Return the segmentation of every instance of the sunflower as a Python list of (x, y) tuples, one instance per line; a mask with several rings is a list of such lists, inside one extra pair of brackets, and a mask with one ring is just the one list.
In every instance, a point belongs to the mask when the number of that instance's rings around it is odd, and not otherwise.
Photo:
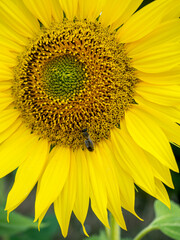
[(170, 203), (164, 184), (173, 189), (170, 170), (178, 172), (178, 168), (169, 142), (180, 146), (180, 130), (177, 123), (180, 122), (180, 12), (180, 0), (157, 0), (137, 11), (143, 0), (115, 0), (111, 1), (99, 0), (0, 0), (0, 24), (1, 32), (0, 45), (1, 49), (0, 58), (0, 139), (1, 143), (0, 154), (0, 178), (17, 169), (14, 184), (8, 195), (6, 209), (8, 214), (21, 204), (37, 183), (37, 188), (35, 204), (35, 220), (40, 224), (51, 204), (54, 204), (55, 213), (64, 237), (67, 236), (70, 218), (73, 212), (82, 225), (85, 234), (87, 234), (84, 225), (90, 201), (93, 212), (105, 226), (109, 227), (107, 211), (110, 211), (120, 226), (126, 229), (121, 207), (138, 217), (134, 209), (135, 197), (135, 184), (152, 196), (160, 200), (169, 207)]

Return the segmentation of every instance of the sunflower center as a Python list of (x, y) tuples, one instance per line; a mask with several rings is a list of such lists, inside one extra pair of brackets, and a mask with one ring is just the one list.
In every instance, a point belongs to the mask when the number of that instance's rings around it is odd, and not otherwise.
[(84, 88), (84, 83), (86, 79), (85, 73), (84, 64), (80, 62), (74, 57), (70, 55), (63, 55), (65, 56), (58, 57), (53, 59), (53, 60), (48, 62), (45, 66), (43, 72), (43, 78), (44, 88), (48, 95), (53, 97), (57, 99), (65, 100), (73, 98), (76, 95)]
[(50, 143), (63, 146), (68, 146), (74, 149), (81, 147), (85, 147), (85, 138), (83, 132), (86, 128), (88, 134), (94, 143), (101, 141), (101, 139), (110, 137), (110, 129), (119, 126), (121, 120), (124, 116), (126, 110), (129, 109), (134, 102), (133, 98), (135, 85), (138, 81), (131, 66), (131, 63), (125, 52), (124, 45), (118, 42), (115, 32), (109, 32), (109, 28), (103, 28), (100, 23), (74, 20), (74, 21), (65, 20), (60, 24), (54, 24), (48, 29), (42, 29), (38, 36), (32, 40), (24, 53), (18, 59), (19, 62), (14, 72), (13, 90), (12, 91), (15, 101), (16, 106), (21, 112), (25, 123), (32, 131), (44, 138), (48, 139)]

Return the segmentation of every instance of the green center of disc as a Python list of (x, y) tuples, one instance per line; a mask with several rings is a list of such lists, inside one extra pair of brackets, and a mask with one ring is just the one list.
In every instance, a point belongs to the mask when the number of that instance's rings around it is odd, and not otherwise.
[(71, 99), (81, 91), (84, 87), (84, 83), (87, 78), (85, 73), (84, 64), (79, 61), (74, 57), (70, 55), (65, 55), (53, 59), (46, 64), (43, 71), (43, 76), (44, 88), (48, 95), (49, 95), (57, 99), (63, 100), (67, 101), (65, 100)]

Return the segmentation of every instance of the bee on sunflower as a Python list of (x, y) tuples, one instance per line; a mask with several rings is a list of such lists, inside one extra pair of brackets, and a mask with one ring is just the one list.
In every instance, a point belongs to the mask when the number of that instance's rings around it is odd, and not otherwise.
[[(109, 227), (107, 209), (111, 212), (117, 223), (125, 230), (126, 226), (122, 213), (121, 206), (138, 217), (134, 209), (135, 197), (135, 184), (149, 194), (170, 206), (169, 198), (164, 185), (173, 188), (170, 170), (178, 172), (178, 168), (169, 142), (180, 146), (180, 129), (178, 125), (180, 118), (180, 2), (176, 0), (157, 0), (137, 11), (143, 0), (38, 0), (0, 0), (0, 23), (1, 29), (0, 52), (0, 143), (0, 178), (17, 169), (14, 184), (8, 195), (6, 209), (8, 214), (19, 206), (26, 198), (37, 183), (37, 188), (35, 206), (35, 219), (40, 224), (51, 204), (54, 204), (55, 213), (64, 237), (67, 236), (70, 218), (73, 212), (82, 225), (85, 234), (87, 234), (84, 225), (90, 201), (93, 212), (105, 226)], [(91, 143), (91, 152), (86, 146)]]

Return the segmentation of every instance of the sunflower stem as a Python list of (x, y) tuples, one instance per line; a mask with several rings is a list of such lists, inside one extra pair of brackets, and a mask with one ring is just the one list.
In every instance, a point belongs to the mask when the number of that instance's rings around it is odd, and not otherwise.
[(110, 229), (106, 229), (106, 233), (109, 240), (119, 240), (121, 239), (120, 234), (120, 228), (119, 226), (112, 215), (111, 213), (110, 215)]
[(110, 240), (111, 230), (109, 228), (105, 227), (106, 235), (108, 240)]
[(133, 240), (140, 240), (147, 234), (153, 230), (156, 230), (157, 228), (150, 225), (149, 226), (141, 231)]

